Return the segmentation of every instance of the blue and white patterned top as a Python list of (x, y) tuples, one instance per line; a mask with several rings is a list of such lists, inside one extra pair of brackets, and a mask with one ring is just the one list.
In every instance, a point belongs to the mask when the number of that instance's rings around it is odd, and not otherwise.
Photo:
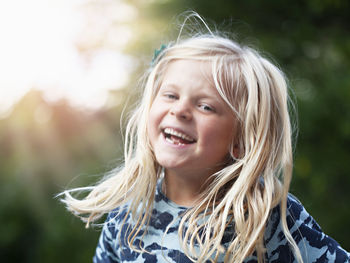
[[(126, 239), (132, 223), (131, 215), (128, 217), (124, 225), (122, 223), (126, 213), (127, 207), (120, 208), (120, 213), (110, 212), (101, 233), (101, 234), (93, 261), (95, 263), (130, 262), (145, 263), (161, 262), (168, 263), (193, 263), (183, 252), (179, 243), (178, 232), (178, 228), (181, 218), (181, 214), (187, 209), (170, 201), (161, 191), (161, 182), (158, 182), (154, 206), (147, 234), (141, 239), (143, 232), (141, 231), (135, 241), (134, 245), (141, 244), (148, 252), (141, 253), (133, 251), (128, 245)], [(350, 254), (340, 247), (336, 241), (324, 234), (319, 226), (313, 218), (309, 215), (300, 202), (290, 195), (288, 201), (287, 221), (289, 229), (301, 252), (305, 263), (320, 262), (350, 262)], [(277, 206), (272, 212), (267, 225), (264, 237), (266, 248), (266, 262), (295, 262), (293, 254), (284, 236), (280, 221), (280, 208)], [(221, 244), (227, 247), (231, 239), (234, 231), (227, 230)], [(255, 253), (244, 261), (248, 263), (257, 262), (256, 254)], [(164, 234), (169, 224), (171, 224), (166, 234)], [(118, 234), (120, 230), (121, 238), (118, 240)]]

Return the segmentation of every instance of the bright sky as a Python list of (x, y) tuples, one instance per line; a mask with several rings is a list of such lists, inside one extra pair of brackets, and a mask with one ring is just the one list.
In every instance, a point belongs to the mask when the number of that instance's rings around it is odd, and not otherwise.
[[(96, 49), (90, 54), (88, 59), (79, 53), (76, 44), (80, 42), (89, 43), (89, 37), (93, 38), (104, 32), (108, 17), (112, 12), (95, 15), (93, 9), (83, 12), (82, 5), (88, 1), (82, 0), (13, 0), (9, 1), (0, 1), (0, 115), (10, 109), (29, 89), (34, 87), (44, 91), (47, 99), (55, 100), (64, 97), (69, 99), (74, 105), (93, 108), (98, 108), (104, 105), (107, 98), (108, 90), (121, 88), (126, 83), (135, 63), (133, 59), (121, 53), (115, 48), (102, 48)], [(122, 14), (127, 14), (128, 19), (137, 15), (133, 9), (120, 1), (116, 0), (117, 6), (113, 15), (123, 19)], [(126, 44), (133, 34), (125, 26), (114, 35), (114, 43), (120, 41), (120, 47)], [(94, 24), (98, 24), (99, 28), (93, 27), (89, 30), (88, 21), (92, 17)], [(106, 23), (101, 22), (102, 17)]]

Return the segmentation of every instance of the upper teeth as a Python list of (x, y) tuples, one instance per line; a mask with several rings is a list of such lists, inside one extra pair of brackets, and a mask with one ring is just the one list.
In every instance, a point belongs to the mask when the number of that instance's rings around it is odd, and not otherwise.
[(171, 128), (165, 128), (164, 131), (165, 133), (179, 137), (188, 141), (193, 142), (194, 140), (194, 139), (187, 135), (177, 131)]

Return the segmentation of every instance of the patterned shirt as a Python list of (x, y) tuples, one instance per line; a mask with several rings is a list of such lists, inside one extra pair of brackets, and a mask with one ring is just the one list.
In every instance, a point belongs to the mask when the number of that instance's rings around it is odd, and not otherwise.
[[(181, 214), (186, 211), (187, 207), (181, 207), (170, 200), (161, 192), (161, 180), (157, 186), (155, 201), (148, 229), (142, 240), (141, 237), (144, 232), (140, 231), (134, 243), (136, 247), (139, 243), (144, 249), (151, 253), (144, 252), (140, 253), (133, 250), (128, 246), (127, 237), (133, 220), (129, 214), (124, 224), (123, 221), (127, 210), (127, 206), (122, 207), (110, 213), (103, 227), (93, 261), (95, 263), (129, 262), (144, 263), (162, 262), (167, 263), (193, 263), (182, 251), (178, 236), (178, 229), (181, 219)], [(323, 233), (321, 229), (314, 219), (310, 216), (299, 201), (289, 194), (287, 204), (287, 219), (288, 227), (299, 248), (305, 263), (320, 262), (350, 262), (350, 254), (341, 248), (337, 242)], [(267, 262), (296, 262), (291, 249), (283, 233), (280, 221), (280, 209), (278, 205), (277, 207), (273, 209), (267, 224), (264, 237), (265, 244), (267, 249), (265, 256)], [(234, 233), (228, 229), (225, 233), (222, 242), (223, 246), (227, 247)], [(244, 262), (248, 263), (257, 262), (257, 257), (255, 252), (251, 257), (246, 258)], [(117, 237), (120, 231), (120, 238)], [(223, 262), (222, 258), (219, 262)]]

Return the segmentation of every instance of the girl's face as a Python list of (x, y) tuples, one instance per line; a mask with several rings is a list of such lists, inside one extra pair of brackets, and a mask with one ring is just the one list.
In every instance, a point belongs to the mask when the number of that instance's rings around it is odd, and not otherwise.
[(166, 174), (173, 173), (187, 176), (206, 177), (222, 168), (227, 161), (230, 146), (234, 140), (235, 120), (233, 112), (223, 100), (213, 85), (211, 73), (211, 65), (207, 62), (202, 62), (191, 60), (177, 60), (169, 64), (164, 76), (162, 84), (151, 107), (148, 125), (148, 134), (157, 162), (166, 169)]

